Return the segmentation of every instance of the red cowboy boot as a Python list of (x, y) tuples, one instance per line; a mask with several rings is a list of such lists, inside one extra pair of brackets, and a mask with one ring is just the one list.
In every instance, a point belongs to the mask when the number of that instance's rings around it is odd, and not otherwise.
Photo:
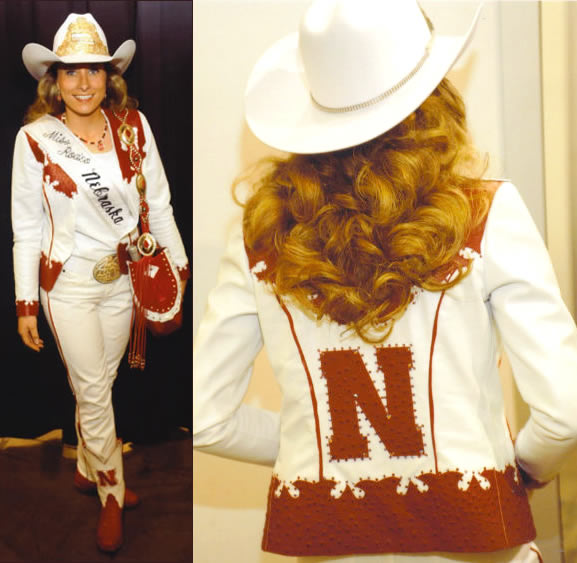
[(116, 446), (107, 459), (96, 456), (89, 450), (85, 449), (86, 461), (96, 479), (97, 490), (102, 506), (98, 523), (97, 534), (97, 544), (100, 550), (108, 553), (118, 551), (123, 541), (123, 520), (122, 516), (125, 493), (122, 452), (122, 442), (117, 440)]
[(123, 540), (122, 508), (119, 505), (114, 495), (110, 493), (107, 498), (106, 502), (103, 506), (100, 513), (97, 531), (97, 544), (100, 550), (106, 552), (115, 552), (121, 547)]

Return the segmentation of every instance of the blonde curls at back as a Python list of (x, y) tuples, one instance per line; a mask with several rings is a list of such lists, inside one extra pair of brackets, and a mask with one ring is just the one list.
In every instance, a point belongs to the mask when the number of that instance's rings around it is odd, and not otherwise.
[[(55, 116), (64, 112), (65, 108), (64, 104), (58, 97), (58, 88), (56, 82), (56, 74), (58, 67), (58, 62), (50, 67), (43, 77), (38, 82), (36, 99), (28, 109), (24, 119), (24, 123), (30, 123), (47, 114)], [(126, 82), (122, 76), (115, 68), (110, 65), (105, 65), (105, 69), (107, 73), (107, 80), (106, 97), (102, 103), (102, 107), (113, 109), (115, 111), (120, 112), (127, 108), (132, 109), (138, 107), (138, 101), (128, 95)]]
[[(415, 287), (437, 292), (458, 283), (469, 272), (459, 259), (459, 254), (471, 232), (484, 219), (490, 199), (480, 179), (479, 160), (468, 139), (463, 100), (448, 81), (444, 80), (423, 104), (396, 127), (373, 140), (353, 148), (331, 153), (311, 155), (295, 155), (271, 161), (271, 169), (259, 180), (244, 209), (244, 234), (247, 252), (266, 257), (267, 269), (259, 275), (273, 286), (276, 293), (317, 318), (327, 317), (353, 330), (367, 342), (382, 342), (414, 297)], [(446, 272), (455, 272), (449, 281)]]

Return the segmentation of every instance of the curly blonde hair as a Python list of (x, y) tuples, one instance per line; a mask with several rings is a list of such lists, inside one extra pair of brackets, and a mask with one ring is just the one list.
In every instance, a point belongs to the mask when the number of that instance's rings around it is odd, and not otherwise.
[(245, 242), (248, 253), (266, 258), (267, 269), (258, 276), (272, 285), (277, 295), (287, 298), (318, 319), (327, 317), (353, 330), (366, 342), (382, 342), (413, 299), (415, 288), (433, 291), (443, 290), (458, 283), (468, 274), (471, 265), (458, 256), (473, 229), (483, 221), (489, 205), (489, 196), (480, 178), (485, 166), (468, 140), (464, 101), (446, 78), (417, 110), (392, 129), (372, 140), (356, 147), (326, 154), (291, 155), (283, 159), (269, 159), (271, 168), (260, 180), (245, 205), (243, 222)]
[[(47, 114), (55, 116), (64, 112), (66, 105), (59, 99), (57, 81), (57, 71), (59, 67), (67, 67), (55, 62), (38, 82), (36, 99), (26, 112), (24, 119), (25, 124), (30, 123)], [(123, 77), (114, 66), (107, 64), (103, 66), (107, 74), (106, 97), (102, 103), (102, 107), (121, 112), (126, 108), (133, 109), (138, 107), (138, 100), (128, 95), (127, 85)]]

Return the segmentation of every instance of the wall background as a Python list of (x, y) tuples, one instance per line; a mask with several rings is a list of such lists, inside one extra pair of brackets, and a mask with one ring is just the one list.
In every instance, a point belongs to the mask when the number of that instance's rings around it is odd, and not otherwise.
[[(577, 112), (573, 101), (577, 92), (577, 44), (575, 40), (577, 28), (577, 5), (573, 2), (543, 2), (541, 6), (542, 18), (543, 96), (543, 114), (545, 141), (546, 184), (549, 248), (556, 266), (564, 297), (571, 310), (575, 312), (576, 287), (574, 282), (577, 264), (577, 196), (574, 188), (577, 177), (577, 166), (575, 157), (577, 149)], [(575, 452), (564, 466), (558, 480), (565, 561), (569, 563), (577, 559), (577, 485), (574, 472), (577, 467), (577, 452)]]
[[(297, 29), (300, 18), (309, 2), (301, 0), (194, 0), (193, 34), (194, 74), (193, 86), (194, 224), (194, 331), (205, 307), (207, 293), (214, 283), (230, 225), (242, 215), (230, 196), (230, 187), (235, 176), (257, 159), (272, 152), (252, 135), (243, 121), (243, 91), (252, 66), (263, 51), (278, 38)], [(513, 180), (520, 190), (543, 236), (548, 236), (546, 197), (559, 202), (556, 182), (545, 192), (545, 165), (542, 114), (541, 27), (541, 6), (539, 2), (486, 2), (474, 40), (450, 77), (462, 92), (467, 105), (471, 132), (479, 149), (490, 154), (488, 176)], [(194, 452), (194, 554), (199, 563), (224, 562), (270, 563), (296, 560), (259, 551), (270, 469), (222, 459)], [(562, 562), (557, 483), (535, 493), (532, 502), (539, 532), (538, 542), (548, 563)], [(280, 397), (264, 353), (259, 356), (245, 401), (272, 409), (280, 408)], [(422, 2), (426, 10), (444, 10), (448, 15), (445, 25), (449, 28), (467, 20), (470, 2)], [(512, 427), (519, 428), (526, 414), (510, 375), (505, 368), (503, 381)], [(566, 223), (556, 218), (553, 237), (559, 248), (565, 243)], [(571, 277), (562, 275), (560, 281), (564, 295), (572, 297)], [(563, 274), (566, 262), (561, 252), (556, 268)]]

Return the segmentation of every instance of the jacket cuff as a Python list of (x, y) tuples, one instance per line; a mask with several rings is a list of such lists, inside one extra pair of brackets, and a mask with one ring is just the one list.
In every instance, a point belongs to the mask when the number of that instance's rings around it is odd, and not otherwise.
[(38, 316), (39, 312), (39, 301), (28, 301), (22, 300), (20, 301), (16, 301), (16, 313), (18, 317), (25, 316)]
[(177, 269), (181, 280), (184, 281), (189, 279), (191, 275), (190, 269), (188, 264), (187, 264), (183, 267), (178, 267)]

